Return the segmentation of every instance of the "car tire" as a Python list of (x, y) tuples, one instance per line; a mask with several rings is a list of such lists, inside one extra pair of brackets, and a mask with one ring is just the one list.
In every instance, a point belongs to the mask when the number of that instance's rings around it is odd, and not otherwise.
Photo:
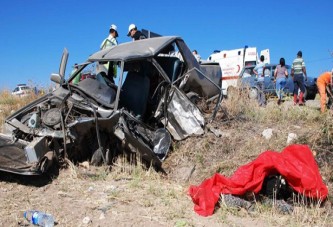
[(197, 104), (199, 102), (200, 98), (198, 94), (194, 92), (190, 92), (186, 94), (189, 99), (192, 103)]
[[(308, 98), (308, 93), (306, 88), (305, 86), (305, 91), (303, 95), (303, 99), (305, 99), (302, 101), (308, 100), (307, 96)], [(299, 95), (301, 91), (300, 90), (299, 88)]]
[(314, 100), (316, 96), (316, 94), (314, 93), (310, 93), (312, 94), (308, 94), (307, 93), (306, 100)]
[(257, 99), (258, 97), (259, 92), (257, 88), (255, 87), (251, 87), (249, 90), (249, 98), (252, 99)]
[(305, 100), (314, 100), (316, 96), (316, 93), (314, 92), (309, 92), (306, 88), (306, 92), (304, 96), (305, 98)]

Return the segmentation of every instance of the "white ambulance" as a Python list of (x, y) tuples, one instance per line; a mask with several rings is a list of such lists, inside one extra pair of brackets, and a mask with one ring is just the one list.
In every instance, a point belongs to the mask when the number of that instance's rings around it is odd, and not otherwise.
[(257, 47), (249, 47), (245, 46), (244, 48), (229, 50), (216, 51), (208, 57), (208, 61), (218, 62), (221, 68), (222, 72), (222, 91), (224, 96), (227, 96), (233, 89), (237, 87), (237, 81), (242, 70), (244, 66), (248, 66), (255, 65), (259, 62), (261, 54), (265, 56), (265, 63), (270, 63), (270, 58), (269, 49), (262, 50), (258, 56)]

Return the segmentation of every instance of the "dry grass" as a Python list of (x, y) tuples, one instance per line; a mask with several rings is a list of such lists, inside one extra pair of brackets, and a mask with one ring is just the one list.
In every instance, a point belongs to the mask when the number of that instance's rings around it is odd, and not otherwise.
[[(7, 117), (15, 111), (23, 107), (27, 104), (35, 100), (40, 96), (33, 93), (31, 95), (22, 97), (12, 95), (10, 91), (6, 90), (1, 92), (0, 93), (0, 126), (2, 126), (6, 117)], [(2, 131), (1, 129), (0, 132)]]
[[(185, 168), (184, 175), (191, 173), (190, 169), (194, 166), (195, 170), (191, 175), (190, 184), (197, 184), (214, 173), (219, 172), (229, 177), (238, 167), (255, 159), (261, 152), (268, 150), (281, 151), (287, 144), (288, 133), (297, 133), (297, 138), (293, 143), (307, 144), (314, 153), (323, 178), (330, 192), (333, 188), (332, 166), (333, 158), (332, 140), (333, 132), (333, 116), (331, 112), (320, 114), (318, 107), (308, 106), (301, 107), (292, 105), (287, 101), (280, 106), (271, 100), (265, 108), (259, 107), (255, 101), (248, 99), (246, 94), (239, 94), (229, 99), (223, 100), (222, 107), (214, 124), (222, 133), (222, 138), (217, 138), (209, 132), (201, 138), (190, 138), (185, 141), (180, 142), (165, 163), (170, 169)], [(320, 226), (328, 226), (333, 225), (333, 221), (329, 217), (333, 214), (331, 194), (322, 207), (318, 204), (309, 206), (297, 201), (298, 206), (293, 214), (285, 216), (278, 214), (274, 208), (260, 207), (260, 212), (254, 218), (266, 220), (265, 225)], [(222, 216), (223, 223), (229, 225), (238, 225), (236, 220), (226, 221), (228, 214), (233, 214), (242, 218), (252, 216), (243, 210), (219, 209), (216, 214)], [(273, 137), (268, 140), (262, 136), (262, 132), (268, 128), (273, 129)]]
[[(61, 226), (88, 226), (81, 223), (86, 216), (91, 219), (91, 226), (102, 226), (111, 223), (122, 226), (131, 225), (148, 226), (251, 226), (255, 225), (264, 226), (332, 226), (332, 203), (331, 194), (326, 202), (321, 206), (315, 203), (309, 205), (301, 200), (296, 201), (298, 205), (292, 214), (286, 215), (279, 214), (274, 208), (258, 204), (257, 213), (248, 213), (247, 211), (222, 207), (210, 218), (201, 218), (193, 212), (193, 205), (187, 194), (188, 187), (192, 184), (198, 184), (216, 172), (229, 176), (240, 166), (253, 160), (262, 152), (266, 150), (281, 151), (287, 144), (287, 135), (291, 132), (296, 133), (298, 137), (295, 143), (308, 144), (315, 154), (324, 181), (331, 192), (333, 188), (333, 157), (332, 153), (333, 147), (333, 115), (329, 112), (325, 114), (320, 114), (319, 110), (310, 106), (300, 107), (295, 107), (286, 102), (279, 106), (272, 100), (265, 108), (258, 107), (256, 102), (248, 99), (246, 94), (238, 94), (232, 98), (222, 101), (222, 107), (211, 126), (223, 133), (221, 137), (217, 137), (208, 130), (204, 136), (190, 138), (173, 144), (173, 148), (168, 157), (162, 165), (168, 176), (157, 173), (151, 168), (147, 169), (138, 161), (138, 165), (131, 165), (125, 157), (119, 157), (110, 170), (107, 166), (93, 167), (86, 163), (76, 166), (69, 162), (67, 169), (61, 169), (58, 177), (54, 178), (52, 182), (42, 187), (37, 187), (10, 182), (0, 181), (0, 199), (3, 201), (0, 206), (0, 218), (0, 225), (8, 224), (12, 226), (22, 221), (22, 210), (34, 208), (50, 212), (55, 216)], [(24, 100), (13, 97), (6, 92), (2, 92), (0, 102), (1, 108), (0, 119), (2, 124), (4, 118), (36, 97), (28, 97)], [(273, 129), (273, 137), (267, 141), (261, 134), (267, 128)], [(45, 196), (39, 199), (40, 192)], [(50, 198), (53, 204), (50, 208)]]

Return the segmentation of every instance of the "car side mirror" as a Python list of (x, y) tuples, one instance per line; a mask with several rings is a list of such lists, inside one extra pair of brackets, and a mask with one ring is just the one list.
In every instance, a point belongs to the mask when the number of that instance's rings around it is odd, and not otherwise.
[(54, 83), (60, 84), (61, 82), (61, 78), (59, 74), (51, 74), (51, 81), (56, 82)]

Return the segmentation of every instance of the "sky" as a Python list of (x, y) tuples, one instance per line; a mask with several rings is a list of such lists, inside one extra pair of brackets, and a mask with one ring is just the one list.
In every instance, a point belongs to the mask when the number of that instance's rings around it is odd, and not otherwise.
[(173, 35), (182, 37), (191, 50), (196, 49), (203, 59), (207, 59), (214, 50), (228, 50), (246, 47), (255, 47), (259, 50), (270, 49), (271, 63), (278, 63), (281, 57), (285, 58), (287, 64), (291, 64), (299, 50), (302, 50), (309, 76), (316, 77), (325, 71), (333, 69), (333, 0), (282, 0), (278, 1), (212, 0), (208, 1), (188, 0), (143, 0), (139, 1), (129, 0), (114, 1), (86, 0), (11, 0), (2, 2), (0, 10), (0, 89), (14, 89), (17, 84), (25, 83), (39, 87), (46, 87), (51, 84), (50, 75), (58, 72), (61, 56), (64, 48), (68, 48), (69, 56), (66, 75), (70, 73), (74, 64), (85, 62), (92, 53), (98, 51), (102, 40), (108, 36), (109, 26), (113, 24), (117, 25), (119, 34), (118, 42), (122, 43), (132, 41), (127, 35), (129, 24), (135, 23), (139, 30), (143, 28), (164, 35)]

